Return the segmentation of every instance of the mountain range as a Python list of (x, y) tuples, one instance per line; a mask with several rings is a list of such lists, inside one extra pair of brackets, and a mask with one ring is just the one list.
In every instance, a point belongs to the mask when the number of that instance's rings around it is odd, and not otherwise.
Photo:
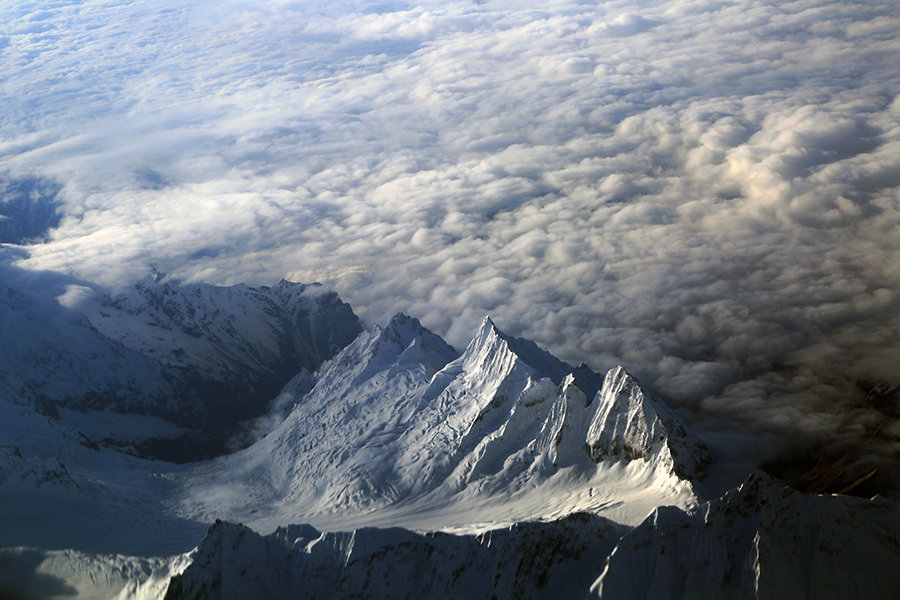
[(562, 362), (532, 342), (503, 333), (488, 316), (461, 353), (410, 316), (399, 314), (383, 327), (363, 328), (349, 306), (320, 286), (282, 282), (273, 287), (178, 285), (157, 274), (118, 292), (72, 282), (56, 297), (20, 287), (0, 286), (0, 535), (0, 591), (12, 597), (145, 598), (460, 598), (799, 598), (893, 597), (900, 584), (900, 505), (892, 499), (803, 494), (709, 445), (693, 431), (689, 415), (676, 412), (620, 366), (602, 374)]

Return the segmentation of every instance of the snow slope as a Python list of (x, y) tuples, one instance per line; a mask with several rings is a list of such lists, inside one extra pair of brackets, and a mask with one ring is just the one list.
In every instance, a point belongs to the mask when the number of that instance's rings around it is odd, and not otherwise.
[(695, 506), (699, 500), (693, 485), (711, 459), (706, 447), (659, 401), (643, 393), (637, 381), (620, 368), (601, 378), (582, 367), (576, 370), (527, 341), (504, 335), (488, 318), (461, 356), (414, 319), (398, 314), (387, 327), (365, 332), (318, 371), (311, 392), (297, 398), (289, 416), (270, 434), (250, 448), (194, 471), (184, 485), (183, 515), (200, 521), (223, 517), (269, 531), (284, 522), (309, 522), (325, 528), (400, 525), (420, 530), (477, 531), (525, 520), (558, 518), (577, 511), (592, 511), (624, 523), (637, 524), (657, 505)]
[(847, 598), (896, 599), (900, 583), (900, 504), (882, 499), (867, 500), (853, 497), (802, 494), (764, 477), (752, 476), (746, 482), (713, 501), (686, 512), (670, 507), (659, 507), (646, 521), (622, 538), (611, 555), (603, 573), (592, 586), (592, 593), (602, 598), (654, 599), (721, 598), (744, 599)]
[(359, 322), (350, 308), (334, 293), (317, 284), (307, 285), (282, 281), (274, 286), (253, 287), (244, 285), (221, 287), (204, 284), (175, 284), (164, 282), (157, 274), (118, 294), (108, 294), (84, 303), (80, 309), (100, 333), (163, 364), (191, 371), (195, 376), (254, 392), (266, 390), (270, 399), (286, 381), (302, 369), (312, 371), (355, 338), (360, 332)]
[(53, 599), (84, 600), (157, 600), (165, 594), (172, 576), (179, 574), (191, 563), (191, 553), (165, 558), (147, 558), (109, 554), (91, 554), (73, 550), (45, 551), (32, 548), (19, 547), (15, 548), (0, 548), (0, 597), (21, 600), (48, 600)]
[(93, 327), (87, 317), (60, 305), (56, 299), (0, 285), (0, 401), (40, 407), (50, 415), (56, 406), (70, 406), (80, 408), (108, 408), (190, 416), (200, 408), (186, 399), (175, 400), (175, 389), (171, 382), (171, 374), (159, 363), (104, 336)]

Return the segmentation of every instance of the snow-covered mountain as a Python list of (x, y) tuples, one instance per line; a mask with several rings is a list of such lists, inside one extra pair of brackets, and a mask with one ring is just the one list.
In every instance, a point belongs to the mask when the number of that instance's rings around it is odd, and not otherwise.
[(167, 366), (187, 370), (194, 376), (255, 395), (267, 394), (269, 399), (293, 376), (302, 369), (311, 372), (360, 334), (359, 322), (349, 306), (341, 301), (337, 294), (318, 285), (307, 285), (282, 281), (273, 287), (239, 285), (223, 287), (200, 284), (176, 284), (163, 282), (157, 274), (120, 293), (105, 295), (83, 305), (81, 309), (100, 333)]
[(896, 599), (900, 583), (900, 504), (879, 498), (871, 500), (835, 495), (805, 495), (778, 484), (771, 479), (754, 475), (721, 497), (687, 512), (671, 507), (660, 507), (635, 529), (621, 538), (601, 574), (591, 588), (592, 593), (603, 598), (661, 599), (712, 598), (754, 599), (763, 598), (869, 598)]
[(525, 520), (556, 518), (577, 511), (589, 510), (635, 525), (653, 508), (665, 503), (689, 508), (699, 501), (694, 486), (711, 460), (708, 450), (663, 403), (643, 392), (635, 379), (619, 367), (601, 378), (584, 367), (576, 369), (526, 341), (505, 335), (487, 318), (461, 356), (416, 320), (401, 314), (386, 327), (365, 332), (316, 372), (310, 392), (298, 398), (288, 417), (261, 441), (194, 474), (184, 508), (190, 517), (210, 520), (220, 515), (269, 528), (283, 522), (310, 522), (326, 527), (369, 524), (466, 531)]
[[(38, 290), (0, 285), (0, 401), (28, 405), (52, 417), (69, 421), (95, 442), (132, 445), (152, 455), (182, 459), (220, 447), (246, 420), (263, 414), (280, 388), (300, 371), (312, 371), (357, 336), (360, 330), (358, 319), (333, 291), (284, 281), (273, 287), (177, 285), (151, 277), (117, 294), (73, 283), (57, 296)], [(103, 416), (84, 420), (75, 413), (111, 413), (160, 418), (172, 425), (148, 430), (146, 417), (133, 435), (125, 420), (113, 421), (107, 430), (97, 426), (111, 420)], [(152, 442), (157, 436), (165, 439), (164, 443)], [(180, 443), (171, 439), (177, 433)]]
[[(506, 335), (487, 317), (462, 354), (407, 315), (397, 315), (385, 326), (362, 331), (348, 306), (320, 288), (284, 283), (268, 288), (169, 285), (151, 279), (117, 295), (75, 289), (39, 302), (16, 290), (6, 292), (1, 334), (16, 369), (4, 367), (0, 423), (0, 594), (128, 598), (411, 597), (794, 598), (889, 597), (900, 585), (900, 507), (892, 500), (803, 495), (737, 465), (724, 464), (680, 416), (619, 366), (602, 375), (560, 361), (530, 341)], [(229, 411), (234, 398), (206, 398), (183, 382), (210, 381), (272, 407), (263, 418), (237, 419), (259, 439), (242, 450), (202, 462), (178, 465), (123, 453), (118, 448), (138, 439), (173, 438), (191, 432), (189, 421), (215, 410)], [(134, 384), (135, 397), (120, 405), (102, 391)], [(41, 322), (47, 331), (23, 336)], [(164, 411), (152, 402), (173, 400)], [(124, 431), (116, 444), (106, 437)]]
[(178, 398), (167, 370), (159, 363), (104, 336), (94, 328), (86, 316), (60, 305), (56, 298), (24, 292), (4, 285), (0, 285), (0, 381), (2, 401), (38, 407), (48, 414), (54, 414), (57, 407), (70, 407), (78, 409), (107, 408), (189, 416), (200, 409), (187, 398)]

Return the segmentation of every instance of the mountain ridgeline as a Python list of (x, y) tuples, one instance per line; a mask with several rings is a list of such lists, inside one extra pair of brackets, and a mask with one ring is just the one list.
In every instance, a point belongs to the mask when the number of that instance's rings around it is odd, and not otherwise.
[[(198, 492), (238, 485), (231, 505), (194, 500), (183, 507), (200, 519), (219, 514), (251, 526), (216, 522), (187, 567), (169, 586), (166, 599), (298, 597), (305, 598), (561, 598), (890, 598), (900, 579), (891, 565), (900, 557), (897, 535), (900, 513), (895, 502), (800, 494), (763, 475), (751, 474), (735, 488), (713, 493), (705, 480), (715, 461), (709, 449), (669, 407), (643, 391), (638, 381), (619, 367), (602, 377), (558, 360), (529, 341), (505, 335), (487, 318), (461, 355), (414, 319), (400, 314), (385, 327), (367, 331), (321, 367), (286, 419), (252, 447), (218, 461), (216, 467), (192, 482)], [(268, 536), (254, 532), (287, 522), (321, 524), (281, 527)]]
[[(601, 374), (567, 364), (527, 340), (507, 335), (487, 317), (461, 353), (409, 315), (398, 314), (386, 325), (363, 330), (349, 306), (321, 287), (282, 282), (273, 287), (176, 285), (152, 277), (116, 294), (73, 282), (49, 297), (11, 286), (0, 287), (0, 335), (5, 359), (0, 368), (0, 596), (37, 598), (58, 594), (81, 597), (154, 598), (604, 598), (892, 598), (900, 583), (900, 505), (890, 499), (802, 494), (740, 462), (730, 462), (694, 432), (691, 425), (620, 366)], [(244, 431), (240, 449), (228, 447)]]

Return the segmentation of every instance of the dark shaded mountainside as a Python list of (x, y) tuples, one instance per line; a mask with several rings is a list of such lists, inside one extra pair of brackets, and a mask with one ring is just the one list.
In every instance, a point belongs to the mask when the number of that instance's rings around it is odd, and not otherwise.
[(243, 526), (220, 522), (212, 526), (184, 573), (172, 578), (165, 600), (296, 598), (336, 599), (355, 598), (527, 598), (531, 599), (592, 598), (639, 600), (714, 599), (895, 599), (900, 588), (900, 541), (900, 510), (895, 503), (837, 496), (815, 496), (798, 493), (766, 477), (752, 476), (737, 488), (688, 512), (672, 507), (657, 508), (634, 530), (595, 515), (577, 513), (555, 521), (523, 523), (477, 535), (419, 534), (401, 529), (360, 529), (350, 532), (322, 533), (309, 526), (290, 526), (264, 537)]
[[(196, 460), (223, 452), (250, 420), (267, 412), (280, 389), (292, 378), (311, 373), (359, 334), (361, 327), (353, 311), (335, 293), (318, 286), (283, 281), (272, 287), (189, 285), (166, 283), (156, 274), (119, 293), (69, 284), (63, 297), (0, 284), (0, 345), (4, 360), (0, 364), (0, 393), (55, 419), (77, 417), (70, 412), (112, 411), (119, 414), (159, 418), (172, 426), (145, 437), (130, 437), (120, 430), (86, 436), (86, 444), (117, 444), (143, 455), (179, 462)], [(66, 295), (78, 299), (66, 306)]]

